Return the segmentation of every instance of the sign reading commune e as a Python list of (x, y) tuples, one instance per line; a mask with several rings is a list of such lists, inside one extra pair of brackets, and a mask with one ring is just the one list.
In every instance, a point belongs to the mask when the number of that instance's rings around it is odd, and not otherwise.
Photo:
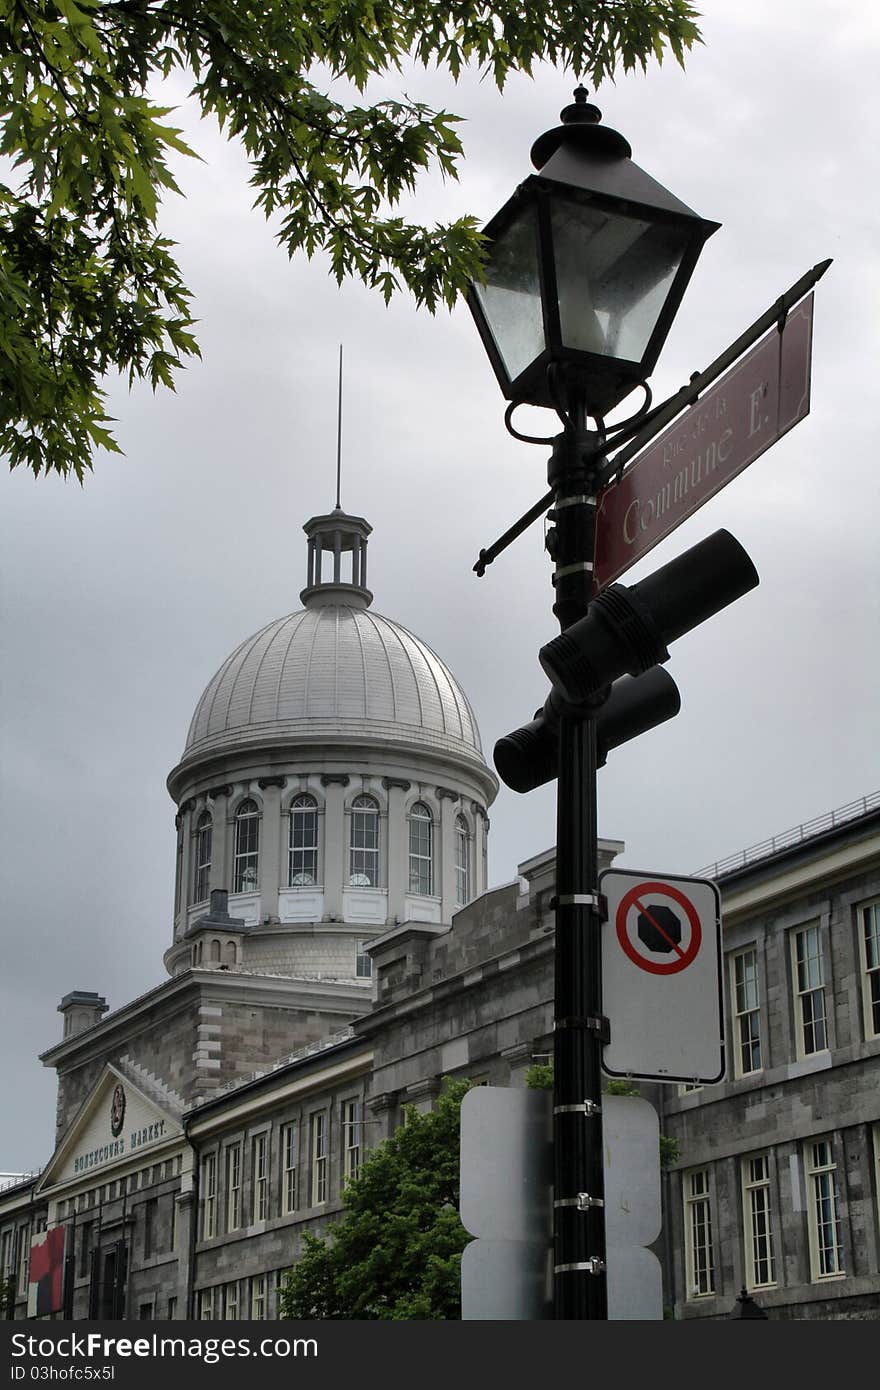
[(615, 580), (804, 417), (809, 413), (813, 294), (809, 295), (788, 314), (782, 333), (774, 328), (732, 367), (704, 396), (638, 455), (622, 475), (599, 494), (594, 565), (594, 593)]

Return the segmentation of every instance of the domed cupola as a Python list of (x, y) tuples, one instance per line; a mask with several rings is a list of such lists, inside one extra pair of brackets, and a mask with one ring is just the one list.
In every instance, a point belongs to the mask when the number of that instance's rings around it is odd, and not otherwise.
[(476, 720), (466, 695), (446, 665), (419, 637), (373, 610), (367, 575), (368, 522), (337, 507), (305, 523), (309, 552), (302, 610), (273, 621), (239, 645), (219, 668), (196, 705), (181, 760), (167, 780), (177, 806), (178, 850), (174, 940), (164, 959), (171, 974), (193, 965), (192, 924), (204, 918), (212, 889), (228, 892), (228, 914), (242, 922), (241, 956), (231, 968), (315, 979), (369, 982), (370, 961), (363, 948), (372, 937), (405, 920), (448, 924), (455, 910), (486, 889), (487, 810), (499, 786), (483, 757)]

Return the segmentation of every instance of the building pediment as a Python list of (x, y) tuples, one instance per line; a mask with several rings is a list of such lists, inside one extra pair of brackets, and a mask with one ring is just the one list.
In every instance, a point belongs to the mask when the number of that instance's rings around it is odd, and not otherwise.
[(108, 1064), (53, 1155), (38, 1184), (40, 1191), (91, 1177), (97, 1179), (120, 1164), (141, 1158), (148, 1162), (153, 1151), (166, 1149), (169, 1143), (183, 1134), (179, 1112), (171, 1105), (164, 1105), (137, 1083), (120, 1067)]

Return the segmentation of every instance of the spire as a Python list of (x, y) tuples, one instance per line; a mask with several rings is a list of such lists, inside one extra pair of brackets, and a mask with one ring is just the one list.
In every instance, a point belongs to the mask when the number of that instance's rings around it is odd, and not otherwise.
[(341, 510), (341, 454), (342, 432), (342, 378), (343, 356), (343, 345), (340, 343), (339, 353), (338, 396), (337, 425), (337, 482), (335, 510)]
[(308, 539), (307, 585), (300, 593), (301, 602), (307, 607), (341, 604), (354, 607), (368, 607), (374, 597), (366, 585), (366, 559), (367, 539), (372, 529), (365, 518), (346, 514), (341, 507), (342, 383), (343, 348), (340, 343), (338, 389), (336, 483), (336, 501), (333, 513), (310, 518), (303, 527)]

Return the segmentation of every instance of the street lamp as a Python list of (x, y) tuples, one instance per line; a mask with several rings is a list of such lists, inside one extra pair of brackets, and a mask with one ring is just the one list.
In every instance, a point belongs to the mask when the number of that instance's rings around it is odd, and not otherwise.
[(720, 226), (699, 217), (630, 160), (631, 148), (623, 136), (599, 123), (601, 114), (578, 86), (574, 102), (561, 112), (562, 125), (545, 133), (533, 144), (531, 156), (538, 173), (527, 178), (483, 230), (491, 245), (484, 283), (472, 287), (468, 301), (505, 398), (512, 402), (554, 407), (574, 390), (586, 398), (591, 416), (605, 414), (652, 372), (705, 240)]
[[(484, 230), (490, 247), (484, 281), (471, 287), (467, 301), (508, 405), (505, 422), (513, 435), (512, 410), (523, 403), (554, 408), (564, 428), (552, 439), (530, 442), (553, 444), (548, 471), (553, 502), (547, 547), (555, 564), (553, 609), (563, 631), (584, 618), (591, 603), (597, 496), (610, 433), (603, 418), (638, 385), (644, 386), (643, 419), (651, 400), (647, 383), (704, 243), (719, 224), (703, 220), (632, 162), (625, 137), (601, 124), (601, 114), (579, 86), (556, 127), (539, 137), (530, 153), (537, 173), (526, 179)], [(644, 672), (660, 655), (641, 665), (627, 659), (572, 705), (557, 682), (552, 652), (545, 668), (557, 689), (533, 725), (499, 742), (501, 776), (526, 790), (549, 779), (554, 754), (557, 779), (554, 1042), (554, 1311), (556, 1318), (607, 1318), (600, 1050), (609, 1033), (601, 1001), (601, 906), (598, 888), (596, 777), (599, 754), (676, 713), (675, 684), (639, 676), (628, 684), (622, 672)], [(602, 747), (597, 746), (598, 713), (609, 701)], [(519, 532), (510, 530), (495, 550)]]

